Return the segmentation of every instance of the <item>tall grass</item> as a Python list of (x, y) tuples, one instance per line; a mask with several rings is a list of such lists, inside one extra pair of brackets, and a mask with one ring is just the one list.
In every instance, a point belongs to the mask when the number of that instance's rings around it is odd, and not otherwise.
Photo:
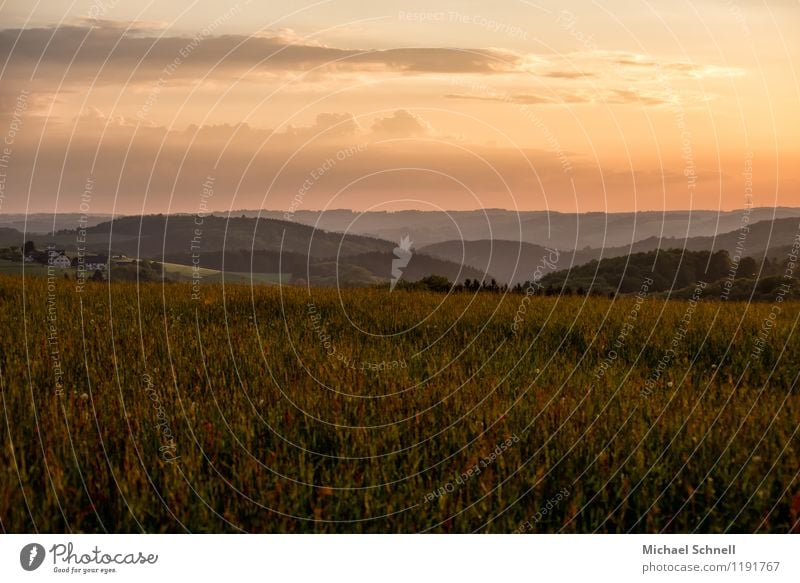
[(798, 425), (800, 421), (800, 348), (796, 328), (800, 305), (784, 302), (756, 357), (753, 350), (774, 306), (701, 299), (686, 320), (688, 302), (654, 298), (634, 299), (535, 297), (526, 302), (516, 333), (511, 331), (522, 297), (481, 293), (441, 294), (418, 291), (312, 289), (209, 285), (193, 301), (191, 284), (90, 283), (78, 294), (73, 281), (54, 281), (48, 304), (48, 280), (2, 276), (0, 280), (0, 364), (3, 447), (0, 456), (0, 518), (4, 531), (81, 532), (509, 532), (521, 529), (532, 532), (784, 532), (796, 529), (800, 505)]

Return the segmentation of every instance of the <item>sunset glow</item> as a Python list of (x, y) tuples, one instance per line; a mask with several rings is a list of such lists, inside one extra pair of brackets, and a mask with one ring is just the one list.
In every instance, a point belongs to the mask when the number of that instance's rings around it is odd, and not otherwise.
[(799, 205), (800, 90), (794, 65), (800, 44), (792, 30), (800, 15), (797, 3), (681, 2), (658, 8), (647, 4), (562, 2), (526, 3), (437, 2), (437, 6), (400, 2), (267, 3), (241, 2), (224, 7), (180, 3), (50, 2), (31, 9), (28, 1), (5, 2), (0, 42), (3, 55), (0, 128), (16, 129), (6, 142), (8, 164), (3, 183), (3, 212), (76, 212), (88, 179), (93, 180), (93, 213), (194, 212), (204, 180), (215, 176), (214, 210), (245, 209), (472, 209), (485, 207), (580, 212)]

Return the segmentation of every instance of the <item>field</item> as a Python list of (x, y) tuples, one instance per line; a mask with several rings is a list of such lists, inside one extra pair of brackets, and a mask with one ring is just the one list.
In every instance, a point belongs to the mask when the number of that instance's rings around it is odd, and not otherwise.
[(798, 439), (800, 350), (796, 329), (800, 304), (789, 302), (727, 303), (707, 297), (691, 302), (642, 295), (623, 298), (550, 297), (373, 289), (346, 290), (271, 286), (207, 285), (194, 298), (191, 283), (87, 283), (79, 293), (72, 281), (25, 278), (4, 275), (0, 277), (0, 367), (3, 447), (0, 456), (0, 520), (3, 531), (78, 532), (782, 532), (797, 531), (800, 514), (800, 443)]
[[(285, 281), (291, 280), (291, 274), (267, 273), (259, 273), (237, 272), (225, 271), (224, 278), (225, 283), (236, 283), (273, 284), (280, 283), (281, 279)], [(180, 280), (183, 279), (191, 279), (194, 272), (192, 266), (166, 262), (161, 262), (165, 276), (170, 279)], [(219, 270), (207, 268), (199, 268), (197, 271), (201, 277), (197, 280), (202, 283), (220, 283), (223, 279), (223, 272)]]
[[(4, 274), (21, 275), (24, 269), (26, 276), (42, 276), (46, 277), (48, 274), (48, 266), (35, 263), (23, 263), (19, 261), (15, 262), (6, 260), (0, 260), (0, 274)], [(62, 275), (63, 271), (53, 268), (58, 275)]]

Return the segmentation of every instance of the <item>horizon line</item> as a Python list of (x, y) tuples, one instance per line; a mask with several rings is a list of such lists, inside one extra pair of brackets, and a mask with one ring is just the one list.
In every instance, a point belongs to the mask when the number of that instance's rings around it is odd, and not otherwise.
[[(444, 213), (488, 212), (529, 213), (542, 213), (572, 215), (605, 214), (609, 215), (620, 214), (660, 213), (673, 213), (706, 212), (729, 213), (738, 211), (771, 209), (776, 210), (795, 210), (800, 211), (800, 206), (761, 206), (739, 207), (728, 209), (702, 208), (686, 209), (641, 209), (625, 211), (565, 211), (541, 209), (529, 209), (525, 210), (494, 207), (467, 209), (448, 209), (436, 210), (414, 209), (388, 210), (359, 210), (347, 208), (321, 209), (302, 209), (290, 213), (284, 209), (271, 209), (243, 208), (207, 211), (202, 213), (207, 216), (212, 215), (231, 214), (245, 212), (274, 213), (294, 215), (305, 213), (322, 213), (345, 212), (357, 214), (394, 214), (410, 212), (431, 214)], [(138, 213), (114, 213), (108, 212), (86, 213), (86, 216), (105, 216), (116, 217), (174, 215), (197, 215), (196, 211), (182, 211), (165, 212)], [(85, 214), (78, 211), (51, 212), (45, 211), (35, 211), (33, 212), (11, 212), (3, 213), (4, 216), (21, 216), (44, 215), (52, 216), (65, 215), (80, 215)]]

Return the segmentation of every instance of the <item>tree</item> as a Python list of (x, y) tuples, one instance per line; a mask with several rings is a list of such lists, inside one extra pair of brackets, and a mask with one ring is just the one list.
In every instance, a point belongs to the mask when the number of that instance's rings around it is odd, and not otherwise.
[(738, 267), (738, 274), (743, 278), (753, 278), (757, 274), (758, 268), (756, 261), (751, 257), (743, 257), (740, 261)]
[(34, 242), (29, 240), (24, 243), (24, 247), (23, 251), (26, 256), (30, 254), (31, 253), (36, 251), (35, 243)]
[(420, 283), (426, 288), (432, 291), (443, 292), (449, 291), (451, 287), (451, 282), (446, 277), (437, 275), (429, 275), (420, 280)]
[(713, 280), (724, 278), (730, 269), (732, 264), (729, 253), (725, 250), (720, 250), (710, 255), (707, 273), (709, 278)]

